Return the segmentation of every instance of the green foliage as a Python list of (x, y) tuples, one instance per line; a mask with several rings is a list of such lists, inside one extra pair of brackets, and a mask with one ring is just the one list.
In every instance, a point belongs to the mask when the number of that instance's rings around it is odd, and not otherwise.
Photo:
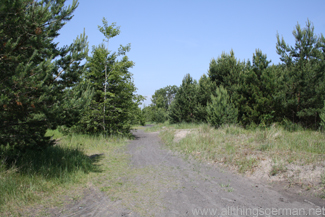
[(137, 107), (134, 112), (134, 113), (131, 118), (131, 124), (134, 125), (140, 125), (144, 126), (146, 121), (144, 111), (139, 107)]
[(151, 122), (153, 117), (153, 106), (151, 105), (147, 106), (145, 104), (142, 110), (144, 117), (145, 121), (147, 122)]
[(238, 87), (237, 92), (238, 92), (237, 96), (236, 105), (238, 107), (240, 116), (239, 117), (239, 121), (244, 125), (251, 125), (253, 122), (257, 125), (261, 123), (268, 125), (275, 121), (276, 119), (274, 115), (275, 111), (277, 111), (277, 115), (281, 115), (280, 103), (277, 99), (277, 91), (279, 91), (279, 85), (281, 77), (277, 75), (279, 75), (279, 67), (274, 66), (269, 66), (270, 61), (268, 61), (266, 55), (259, 50), (255, 50), (257, 51), (253, 54), (253, 63), (247, 62), (244, 71), (240, 76), (242, 83)]
[(154, 95), (152, 95), (152, 104), (150, 105), (150, 109), (148, 108), (147, 112), (150, 110), (150, 114), (148, 113), (147, 118), (148, 116), (148, 121), (152, 121), (154, 122), (161, 123), (165, 122), (168, 118), (168, 111), (172, 102), (173, 101), (178, 90), (178, 86), (172, 85), (174, 86), (167, 86), (163, 88), (161, 88), (155, 91)]
[(174, 85), (172, 86), (168, 85), (168, 86), (159, 89), (155, 91), (155, 93), (152, 97), (152, 105), (158, 108), (163, 108), (167, 111), (168, 110), (171, 103), (174, 99), (178, 89), (178, 87)]
[(164, 123), (167, 119), (168, 118), (167, 113), (163, 108), (156, 108), (154, 111), (152, 118), (152, 121), (158, 123)]
[(208, 75), (211, 80), (212, 81), (216, 83), (216, 87), (222, 85), (228, 91), (231, 96), (234, 91), (235, 91), (235, 84), (238, 84), (239, 80), (239, 76), (243, 70), (244, 64), (240, 63), (235, 57), (233, 50), (232, 51), (231, 49), (230, 54), (222, 53), (222, 54), (217, 60), (213, 59), (211, 61), (209, 66)]
[(302, 29), (298, 23), (293, 33), (295, 40), (295, 46), (290, 46), (284, 42), (284, 38), (280, 39), (279, 35), (277, 35), (277, 51), (284, 66), (283, 75), (284, 79), (280, 95), (282, 100), (282, 106), (285, 113), (285, 117), (291, 120), (295, 123), (300, 123), (307, 127), (313, 127), (317, 128), (317, 125), (320, 121), (318, 115), (323, 106), (323, 103), (325, 99), (325, 64), (324, 59), (325, 43), (325, 39), (323, 35), (317, 36), (314, 33), (314, 28), (311, 22), (308, 20), (305, 28)]
[(211, 95), (211, 103), (207, 103), (207, 115), (208, 115), (207, 119), (209, 123), (213, 126), (218, 127), (224, 124), (232, 124), (237, 122), (238, 113), (238, 109), (233, 104), (231, 99), (228, 94), (226, 89), (221, 86), (216, 89), (216, 96)]
[(321, 111), (319, 115), (321, 120), (320, 125), (322, 130), (324, 131), (325, 129), (325, 100), (324, 102), (324, 106)]
[[(128, 134), (132, 123), (137, 119), (143, 121), (138, 106), (144, 98), (141, 96), (135, 94), (136, 88), (132, 79), (132, 75), (129, 71), (129, 68), (133, 67), (134, 63), (127, 58), (126, 52), (130, 50), (130, 45), (124, 46), (121, 45), (118, 52), (111, 52), (106, 49), (104, 43), (97, 46), (93, 46), (92, 56), (87, 59), (88, 61), (86, 66), (87, 70), (84, 74), (84, 83), (94, 89), (94, 95), (90, 104), (83, 112), (81, 120), (78, 122), (77, 127), (78, 131), (85, 133), (96, 134), (102, 132), (109, 134)], [(106, 20), (103, 19), (104, 26), (98, 28), (104, 34), (107, 39), (112, 38), (120, 33), (119, 29), (114, 23), (110, 26), (108, 26)]]
[(207, 122), (207, 112), (206, 108), (207, 104), (211, 102), (211, 95), (215, 94), (216, 87), (215, 83), (211, 81), (211, 79), (204, 74), (203, 77), (202, 75), (197, 86), (197, 103), (198, 103), (195, 109), (195, 116), (197, 121), (200, 122)]
[[(48, 127), (53, 129), (60, 125), (65, 124), (69, 125), (69, 121), (75, 121), (74, 114), (88, 103), (87, 95), (91, 94), (90, 90), (80, 93), (75, 87), (79, 82), (84, 69), (82, 62), (88, 54), (88, 45), (87, 38), (83, 32), (71, 45), (60, 48), (54, 40), (59, 34), (60, 29), (72, 18), (72, 14), (79, 4), (75, 0), (70, 7), (64, 7), (65, 0), (53, 1), (41, 1), (17, 0), (15, 1), (1, 1), (0, 40), (0, 88), (1, 92), (0, 99), (0, 140), (0, 144), (12, 146), (20, 150), (28, 148), (44, 148), (52, 143), (49, 137), (44, 136)], [(66, 101), (70, 96), (73, 101)], [(68, 91), (71, 87), (74, 90)]]
[(197, 83), (195, 79), (194, 82), (192, 78), (188, 73), (182, 80), (182, 84), (179, 88), (175, 97), (171, 104), (169, 111), (169, 121), (170, 123), (191, 122), (195, 122), (196, 120), (195, 113), (195, 109), (197, 105), (197, 86), (196, 88)]
[(289, 131), (290, 132), (302, 131), (305, 129), (302, 126), (297, 123), (295, 123), (286, 118), (284, 118), (281, 123), (281, 124), (285, 130)]

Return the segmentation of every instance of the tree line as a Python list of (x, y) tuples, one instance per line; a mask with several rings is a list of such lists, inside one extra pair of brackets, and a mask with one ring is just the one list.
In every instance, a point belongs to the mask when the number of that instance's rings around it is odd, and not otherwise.
[(232, 49), (229, 53), (223, 53), (216, 59), (210, 61), (208, 73), (196, 81), (187, 73), (179, 87), (174, 86), (172, 98), (168, 104), (164, 103), (167, 99), (167, 91), (163, 88), (156, 91), (152, 98), (152, 104), (143, 109), (146, 119), (151, 121), (162, 122), (167, 120), (171, 123), (190, 122), (207, 122), (217, 127), (223, 124), (236, 123), (246, 127), (267, 126), (275, 122), (301, 126), (305, 128), (318, 129), (324, 121), (325, 79), (325, 39), (322, 34), (318, 36), (314, 33), (314, 27), (308, 19), (304, 28), (297, 24), (293, 33), (295, 44), (291, 45), (287, 44), (284, 39), (277, 35), (276, 51), (280, 58), (280, 64), (273, 64), (261, 50), (257, 49), (253, 55), (252, 61), (241, 61), (236, 58)]
[[(58, 128), (62, 131), (68, 133), (74, 132), (92, 134), (104, 133), (108, 135), (115, 134), (129, 134), (131, 125), (140, 121), (141, 111), (138, 106), (144, 98), (136, 93), (136, 89), (129, 69), (135, 65), (126, 55), (130, 49), (130, 45), (122, 46), (115, 52), (108, 50), (104, 43), (92, 47), (91, 55), (88, 55), (88, 43), (85, 31), (81, 34), (69, 45), (61, 47), (54, 41), (59, 35), (60, 29), (70, 20), (78, 5), (76, 0), (69, 6), (65, 8), (65, 0), (50, 1), (46, 0), (37, 1), (29, 0), (2, 0), (0, 7), (0, 111), (0, 158), (3, 151), (10, 149), (22, 151), (28, 149), (41, 149), (53, 144), (51, 138), (45, 136), (47, 129), (54, 129)], [(120, 34), (120, 30), (115, 23), (109, 26), (104, 18), (103, 25), (98, 27), (104, 39), (109, 40)]]

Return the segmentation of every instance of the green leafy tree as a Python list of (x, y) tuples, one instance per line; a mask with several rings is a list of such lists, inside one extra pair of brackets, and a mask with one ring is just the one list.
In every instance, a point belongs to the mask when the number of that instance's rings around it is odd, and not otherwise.
[(166, 95), (168, 107), (167, 109), (169, 109), (169, 108), (177, 93), (178, 89), (179, 88), (175, 85), (168, 85), (168, 86), (164, 88), (166, 92)]
[(169, 111), (169, 123), (190, 122), (196, 122), (195, 111), (197, 104), (197, 86), (196, 88), (197, 82), (188, 74), (183, 78), (182, 83), (177, 92), (174, 99), (171, 104)]
[(167, 112), (164, 108), (160, 108), (154, 107), (153, 113), (152, 116), (152, 121), (158, 123), (163, 123), (168, 119)]
[(171, 103), (175, 97), (176, 93), (177, 93), (178, 87), (175, 85), (171, 86), (169, 85), (167, 86), (159, 89), (155, 91), (155, 93), (152, 97), (152, 104), (157, 107), (160, 108), (165, 108), (167, 111)]
[(134, 112), (132, 116), (131, 117), (131, 124), (134, 125), (140, 125), (144, 126), (146, 121), (145, 119), (145, 115), (143, 109), (139, 108), (141, 107), (136, 107)]
[(170, 86), (170, 85), (163, 88), (161, 88), (155, 91), (155, 93), (152, 97), (152, 112), (153, 112), (151, 121), (153, 121), (159, 123), (165, 122), (168, 118), (168, 112), (170, 105), (174, 98), (177, 92), (178, 88), (176, 85)]
[(153, 96), (152, 94), (152, 98), (151, 100), (154, 107), (158, 108), (162, 108), (166, 110), (168, 109), (168, 101), (165, 88), (161, 88), (157, 90), (156, 90), (154, 94)]
[(143, 109), (142, 109), (144, 116), (146, 122), (151, 122), (153, 121), (153, 117), (154, 113), (152, 104), (148, 106), (144, 105)]
[(227, 90), (221, 86), (216, 88), (216, 96), (212, 95), (211, 96), (211, 103), (207, 103), (207, 110), (208, 118), (207, 116), (208, 123), (209, 123), (213, 126), (218, 127), (222, 125), (223, 124), (232, 124), (237, 122), (238, 113), (238, 109), (236, 108), (227, 92)]
[[(72, 18), (72, 13), (77, 8), (78, 2), (74, 0), (71, 6), (65, 7), (65, 0), (49, 1), (16, 0), (12, 1), (5, 0), (0, 3), (0, 12), (1, 16), (0, 23), (0, 92), (0, 144), (10, 146), (20, 150), (28, 148), (41, 148), (51, 144), (50, 138), (44, 136), (48, 128), (55, 128), (59, 125), (68, 124), (72, 119), (73, 114), (87, 104), (89, 91), (74, 94), (66, 89), (72, 88), (79, 83), (84, 69), (82, 62), (88, 54), (88, 44), (86, 34), (81, 34), (71, 45), (60, 48), (54, 40), (59, 34), (60, 29)], [(73, 98), (73, 100), (66, 103), (66, 98)]]
[(280, 59), (285, 67), (283, 74), (284, 80), (282, 88), (282, 105), (285, 111), (285, 116), (290, 119), (295, 123), (299, 123), (309, 127), (316, 125), (319, 121), (319, 113), (323, 106), (325, 94), (325, 65), (324, 61), (325, 39), (323, 35), (315, 36), (313, 24), (308, 20), (305, 28), (302, 29), (298, 23), (293, 33), (295, 40), (295, 46), (290, 46), (282, 39), (277, 34), (277, 52), (280, 56)]

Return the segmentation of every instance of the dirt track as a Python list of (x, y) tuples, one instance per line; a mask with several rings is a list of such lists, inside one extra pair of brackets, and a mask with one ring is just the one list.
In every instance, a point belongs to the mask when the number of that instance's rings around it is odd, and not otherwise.
[[(128, 146), (128, 152), (131, 157), (131, 167), (138, 168), (147, 168), (147, 173), (137, 177), (134, 181), (136, 183), (154, 183), (150, 185), (154, 192), (154, 196), (142, 199), (146, 203), (142, 206), (145, 210), (146, 216), (255, 216), (255, 211), (269, 213), (273, 207), (278, 210), (271, 216), (280, 216), (281, 212), (280, 208), (286, 209), (292, 212), (291, 216), (302, 216), (295, 212), (299, 209), (301, 213), (303, 208), (308, 214), (309, 210), (316, 209), (324, 206), (324, 200), (315, 200), (308, 199), (286, 192), (280, 193), (280, 191), (260, 183), (255, 183), (239, 175), (234, 174), (212, 166), (189, 160), (185, 160), (180, 156), (166, 149), (159, 138), (157, 133), (146, 133), (141, 130), (134, 131), (136, 139), (130, 142)], [(86, 197), (74, 205), (69, 207), (69, 214), (63, 216), (140, 216), (145, 215), (134, 212), (132, 208), (136, 202), (128, 201), (128, 207), (121, 205), (123, 201), (112, 202), (103, 193), (94, 191), (86, 192)], [(207, 215), (203, 215), (202, 211), (208, 211)], [(313, 216), (323, 216), (321, 215), (310, 215)]]

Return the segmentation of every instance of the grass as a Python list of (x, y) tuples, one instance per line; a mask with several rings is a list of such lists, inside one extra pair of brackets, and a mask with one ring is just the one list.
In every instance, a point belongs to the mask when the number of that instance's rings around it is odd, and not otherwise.
[[(35, 206), (41, 206), (45, 209), (54, 205), (59, 205), (62, 201), (62, 195), (69, 195), (77, 197), (80, 193), (80, 189), (84, 188), (89, 180), (98, 176), (104, 172), (104, 169), (100, 163), (101, 159), (105, 155), (110, 158), (114, 151), (124, 146), (127, 140), (126, 138), (115, 137), (105, 138), (101, 136), (73, 135), (64, 137), (57, 131), (49, 131), (47, 135), (54, 135), (53, 139), (62, 138), (57, 144), (42, 151), (28, 151), (18, 159), (14, 164), (9, 167), (3, 161), (0, 165), (0, 216), (15, 216), (26, 215), (29, 211), (33, 212)], [(32, 213), (28, 215), (36, 215), (38, 214)]]
[[(142, 216), (153, 216), (161, 211), (163, 207), (160, 190), (176, 185), (173, 178), (168, 175), (168, 168), (145, 167), (137, 168), (130, 166), (130, 157), (126, 152), (126, 145), (129, 139), (121, 137), (111, 137), (105, 138), (101, 136), (76, 135), (64, 136), (57, 131), (48, 130), (48, 135), (57, 140), (57, 144), (49, 148), (42, 152), (31, 152), (25, 155), (11, 167), (9, 169), (4, 163), (0, 164), (0, 216), (50, 216), (49, 210), (54, 207), (60, 210), (65, 210), (64, 215), (70, 215), (69, 211), (64, 208), (67, 204), (72, 203), (83, 198), (83, 194), (84, 190), (93, 187), (100, 191), (105, 192), (108, 197), (111, 201), (115, 201), (122, 200), (119, 206), (126, 207)], [(164, 174), (163, 178), (158, 178), (162, 176), (156, 174)]]
[[(273, 126), (264, 130), (261, 129), (247, 130), (237, 126), (224, 126), (218, 129), (214, 129), (206, 124), (197, 125), (191, 124), (183, 124), (179, 125), (164, 125), (165, 127), (161, 134), (163, 138), (169, 146), (173, 148), (188, 154), (200, 152), (200, 156), (207, 160), (225, 161), (230, 158), (233, 163), (246, 156), (257, 156), (265, 154), (271, 158), (276, 157), (289, 161), (303, 164), (310, 163), (316, 163), (325, 160), (325, 135), (319, 132), (306, 130), (295, 132), (290, 132), (285, 130), (280, 126)], [(176, 144), (173, 143), (175, 129), (190, 129), (194, 129), (194, 131)], [(251, 165), (254, 165), (250, 159), (247, 159)]]
[(146, 132), (154, 132), (162, 130), (166, 128), (168, 128), (172, 127), (174, 129), (191, 129), (198, 128), (198, 124), (192, 123), (182, 123), (170, 125), (168, 121), (164, 122), (166, 123), (160, 123), (154, 124), (154, 126), (146, 128), (145, 131)]
[[(161, 131), (160, 135), (163, 141), (173, 150), (183, 153), (187, 156), (191, 156), (198, 159), (222, 164), (235, 169), (240, 173), (252, 173), (256, 171), (261, 162), (271, 162), (271, 168), (268, 175), (272, 176), (283, 173), (287, 171), (287, 165), (291, 164), (298, 165), (302, 167), (306, 165), (313, 165), (313, 167), (322, 168), (325, 175), (325, 134), (317, 131), (299, 129), (295, 130), (287, 130), (283, 127), (275, 124), (267, 128), (244, 129), (238, 126), (223, 126), (218, 129), (213, 128), (206, 124), (185, 124), (173, 125), (163, 124), (149, 130), (154, 130), (158, 129)], [(187, 129), (189, 128), (193, 130), (184, 138), (175, 143), (175, 133), (179, 131), (178, 129)]]

